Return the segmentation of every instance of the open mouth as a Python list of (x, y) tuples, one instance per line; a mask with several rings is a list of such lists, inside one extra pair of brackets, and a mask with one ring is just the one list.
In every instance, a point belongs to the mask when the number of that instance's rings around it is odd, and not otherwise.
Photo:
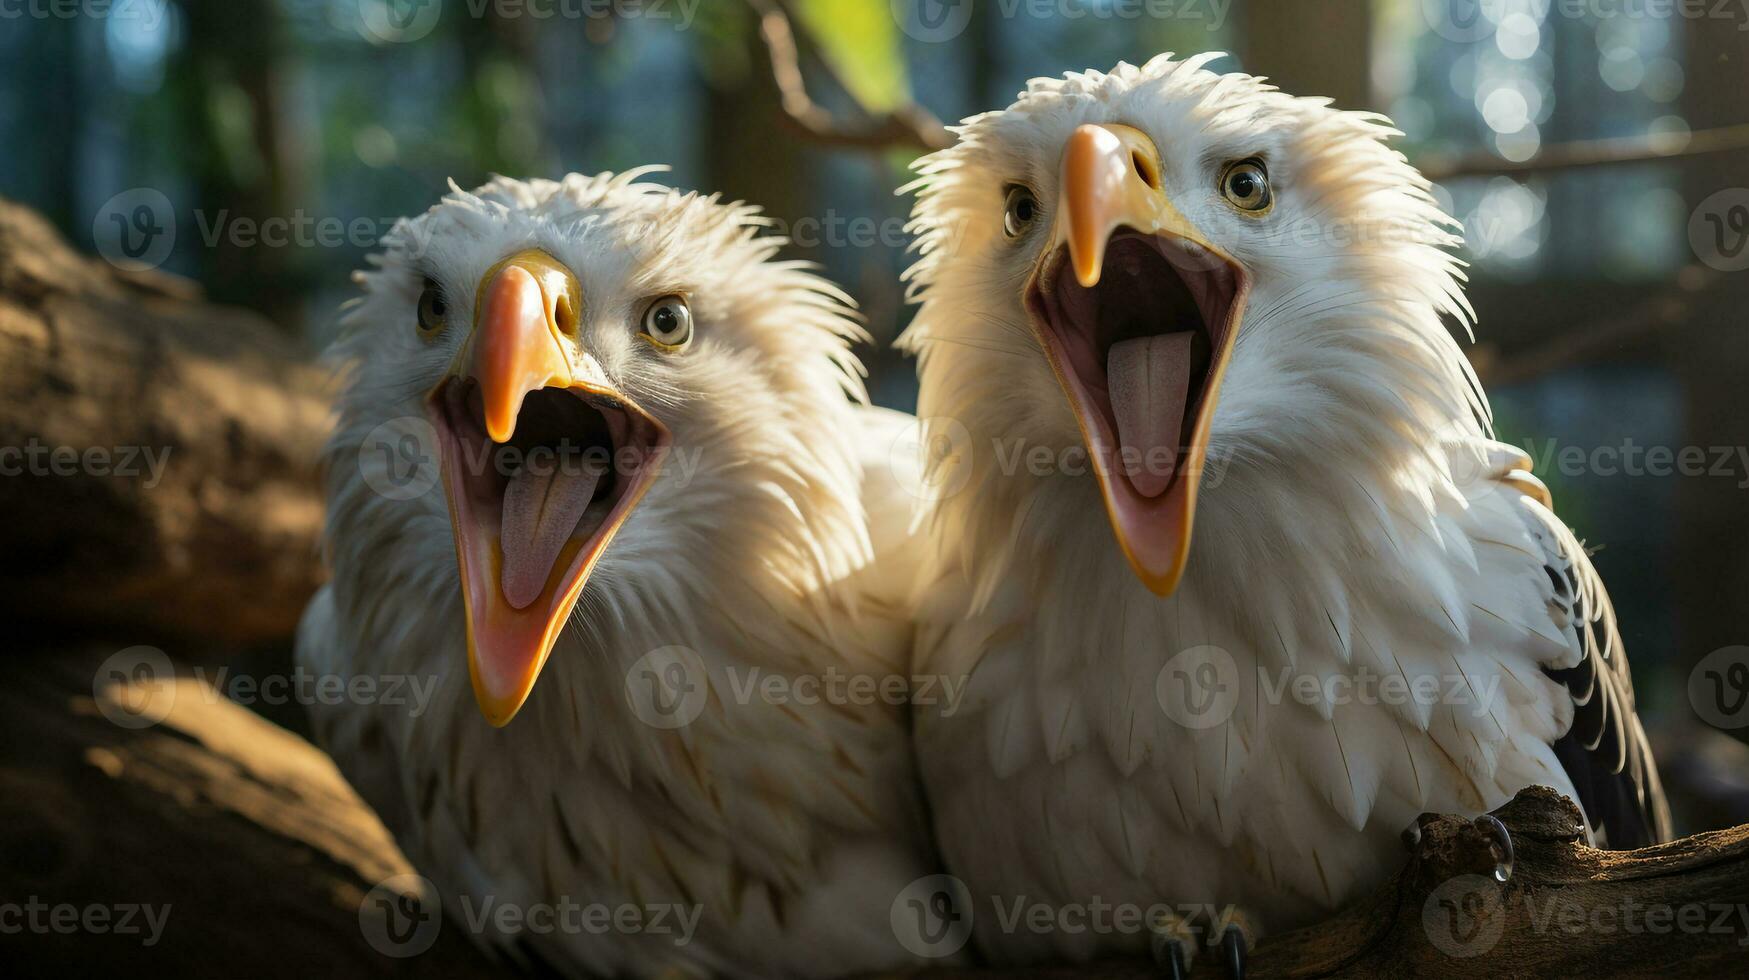
[(528, 649), (549, 650), (604, 548), (653, 480), (670, 441), (666, 429), (643, 412), (611, 395), (575, 388), (546, 387), (530, 391), (522, 401), (510, 440), (496, 443), (487, 434), (481, 388), (472, 378), (452, 378), (431, 394), (428, 407), (440, 448), (442, 474), (453, 521), (475, 656), (471, 661), (494, 691), (518, 685), (531, 668)]
[[(1165, 543), (1183, 534), (1138, 535), (1127, 531), (1156, 523), (1187, 521), (1205, 459), (1208, 432), (1248, 284), (1238, 263), (1184, 238), (1171, 234), (1147, 235), (1125, 227), (1108, 241), (1099, 278), (1094, 286), (1083, 286), (1071, 271), (1066, 247), (1047, 253), (1026, 292), (1026, 304), (1056, 374), (1070, 400), (1101, 482), (1107, 505), (1126, 545), (1146, 548), (1150, 537)], [(1132, 561), (1153, 568), (1167, 556), (1131, 554)]]
[(1028, 307), (1040, 325), (1057, 372), (1080, 408), (1090, 446), (1140, 499), (1154, 499), (1164, 494), (1181, 475), (1186, 449), (1197, 442), (1198, 429), (1212, 412), (1218, 378), (1235, 326), (1233, 314), (1241, 283), (1239, 269), (1199, 246), (1178, 239), (1124, 231), (1110, 241), (1099, 283), (1083, 288), (1068, 271), (1064, 250), (1050, 260), (1027, 292)]

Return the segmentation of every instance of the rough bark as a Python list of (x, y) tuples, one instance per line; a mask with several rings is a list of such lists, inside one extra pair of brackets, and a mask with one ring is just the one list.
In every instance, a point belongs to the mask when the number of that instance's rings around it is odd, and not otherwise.
[[(1351, 980), (1394, 980), (1405, 977), (1617, 977), (1710, 978), (1742, 974), (1749, 954), (1749, 825), (1683, 838), (1664, 845), (1628, 852), (1599, 850), (1585, 845), (1578, 807), (1550, 789), (1531, 786), (1494, 813), (1512, 834), (1516, 864), (1506, 885), (1495, 883), (1492, 837), (1468, 818), (1424, 814), (1402, 870), (1381, 888), (1316, 926), (1264, 939), (1253, 951), (1246, 975), (1252, 979), (1342, 977)], [(1111, 963), (1090, 967), (1041, 969), (1007, 973), (1005, 977), (1050, 980), (1095, 976), (1120, 980), (1156, 978), (1164, 975), (1148, 963)], [(1202, 955), (1194, 962), (1193, 977), (1225, 977), (1216, 956)], [(932, 974), (938, 980), (992, 976), (978, 970)]]
[[(310, 744), (222, 698), (193, 677), (114, 681), (102, 675), (107, 653), (74, 651), (18, 656), (0, 693), (0, 903), (110, 908), (111, 921), (103, 930), (0, 927), (0, 974), (17, 977), (140, 975), (201, 977), (326, 978), (429, 976), (464, 978), (501, 975), (457, 928), (441, 929), (430, 948), (417, 957), (391, 959), (367, 943), (359, 907), (378, 884), (411, 870), (382, 825), (349, 787), (329, 759)], [(123, 905), (169, 906), (154, 944), (148, 932), (121, 933)], [(147, 920), (142, 911), (129, 923), (140, 928)]]
[(0, 546), (10, 559), (0, 570), (0, 609), (12, 623), (54, 630), (123, 626), (142, 639), (170, 633), (238, 644), (284, 639), (320, 578), (316, 541), (322, 515), (313, 471), (326, 413), (321, 374), (303, 349), (253, 314), (203, 303), (192, 285), (168, 275), (131, 273), (74, 252), (38, 215), (0, 199), (0, 512), (6, 516)]
[[(443, 922), (429, 948), (403, 959), (383, 955), (366, 937), (359, 910), (377, 884), (410, 870), (385, 830), (316, 748), (224, 699), (195, 677), (113, 678), (106, 673), (99, 654), (23, 658), (17, 681), (0, 689), (0, 897), (19, 902), (171, 905), (159, 943), (145, 948), (137, 935), (0, 934), (0, 960), (31, 974), (98, 975), (124, 965), (149, 965), (155, 975), (379, 977), (511, 975), (476, 951), (455, 919)], [(1599, 851), (1583, 844), (1577, 808), (1550, 790), (1532, 787), (1496, 812), (1516, 847), (1516, 864), (1506, 885), (1494, 883), (1491, 837), (1467, 818), (1427, 815), (1396, 877), (1319, 926), (1266, 938), (1251, 955), (1249, 977), (1374, 977), (1725, 976), (1749, 961), (1749, 825), (1633, 852)], [(1161, 976), (1152, 963), (1130, 961), (1003, 972), (989, 970), (921, 971), (910, 976), (938, 980)], [(1215, 956), (1197, 958), (1194, 976), (1223, 977)]]

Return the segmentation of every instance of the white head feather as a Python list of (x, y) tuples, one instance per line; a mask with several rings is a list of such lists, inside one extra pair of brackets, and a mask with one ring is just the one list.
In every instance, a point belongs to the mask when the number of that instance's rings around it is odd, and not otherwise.
[[(968, 488), (939, 502), (932, 519), (968, 533), (948, 536), (967, 554), (942, 558), (976, 567), (978, 595), (985, 598), (1030, 548), (1047, 549), (1061, 564), (1065, 534), (1095, 570), (1121, 560), (1116, 548), (1073, 530), (1101, 507), (1092, 475), (1014, 479), (989, 448), (997, 441), (1065, 452), (1083, 444), (1071, 410), (1033, 335), (1021, 297), (1038, 257), (1037, 241), (1004, 239), (1002, 188), (1018, 180), (1035, 187), (1045, 226), (1056, 209), (1057, 170), (1065, 141), (1083, 123), (1124, 123), (1151, 136), (1163, 159), (1162, 191), (1196, 227), (1248, 268), (1253, 285), (1214, 418), (1184, 589), (1209, 596), (1238, 587), (1317, 610), (1321, 596), (1303, 594), (1305, 582), (1341, 582), (1368, 537), (1331, 523), (1377, 510), (1368, 488), (1451, 483), (1442, 441), (1485, 433), (1488, 410), (1468, 365), (1440, 317), (1468, 320), (1452, 220), (1440, 211), (1425, 180), (1385, 140), (1396, 132), (1377, 115), (1333, 110), (1326, 99), (1290, 97), (1253, 76), (1206, 71), (1216, 53), (1179, 61), (1165, 54), (1145, 64), (1034, 80), (1011, 107), (966, 119), (955, 145), (919, 161), (913, 222), (920, 258), (907, 274), (921, 309), (901, 343), (921, 357), (921, 417), (954, 419), (970, 431), (974, 449)], [(1225, 160), (1266, 157), (1279, 206), (1265, 222), (1241, 218), (1220, 198), (1219, 177)], [(1014, 524), (1023, 511), (1030, 526), (1021, 534)], [(1415, 473), (1389, 472), (1412, 459)]]

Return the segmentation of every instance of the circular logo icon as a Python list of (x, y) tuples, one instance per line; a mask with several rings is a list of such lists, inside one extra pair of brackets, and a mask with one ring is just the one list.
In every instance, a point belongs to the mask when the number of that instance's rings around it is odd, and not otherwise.
[(362, 478), (373, 491), (387, 499), (401, 501), (419, 498), (430, 492), (440, 481), (441, 476), (436, 429), (425, 419), (418, 416), (401, 416), (377, 426), (368, 433), (358, 448), (358, 465)]
[(890, 8), (895, 21), (904, 33), (915, 40), (927, 43), (942, 43), (956, 38), (965, 31), (973, 14), (974, 0), (890, 0)]
[(1224, 649), (1209, 644), (1185, 649), (1166, 663), (1157, 676), (1155, 690), (1157, 701), (1168, 716), (1185, 728), (1203, 730), (1225, 723), (1237, 707), (1240, 694), (1239, 672), (1236, 662)]
[(126, 648), (111, 655), (98, 667), (93, 680), (93, 697), (100, 713), (111, 722), (123, 728), (141, 729), (156, 725), (169, 715), (176, 698), (175, 671), (168, 656), (161, 649), (143, 645)]
[(944, 416), (913, 420), (901, 430), (888, 451), (891, 471), (904, 490), (917, 499), (927, 502), (936, 502), (950, 498), (965, 488), (971, 477), (973, 465), (972, 440), (968, 429), (956, 419)]
[(369, 945), (383, 955), (396, 958), (413, 957), (428, 950), (434, 943), (442, 925), (441, 898), (432, 882), (420, 875), (408, 873), (392, 876), (377, 884), (362, 899), (358, 912), (360, 931)]
[(1708, 724), (1724, 730), (1731, 730), (1749, 726), (1749, 646), (1727, 646), (1714, 651), (1701, 660), (1691, 673), (1688, 685), (1689, 698), (1697, 715)]
[(703, 711), (709, 699), (709, 678), (701, 657), (692, 649), (682, 646), (668, 646), (651, 650), (632, 664), (625, 677), (626, 696), (635, 716), (652, 727), (667, 730), (682, 728), (696, 719)]
[(99, 209), (93, 222), (92, 235), (98, 253), (111, 264), (125, 271), (140, 271), (157, 268), (169, 257), (176, 238), (176, 217), (169, 198), (157, 189), (141, 187), (127, 190), (113, 196)]
[(1497, 944), (1503, 934), (1506, 920), (1502, 889), (1493, 879), (1479, 875), (1461, 875), (1444, 882), (1430, 893), (1423, 906), (1423, 927), (1432, 944), (1447, 955), (1456, 958), (1472, 958), (1488, 952)]
[(1693, 212), (1689, 225), (1689, 239), (1694, 252), (1701, 261), (1719, 272), (1735, 272), (1749, 269), (1749, 188), (1730, 188), (1711, 195)]
[(920, 877), (901, 890), (890, 907), (890, 924), (895, 936), (904, 948), (915, 955), (926, 958), (940, 958), (953, 955), (963, 948), (969, 940), (973, 925), (973, 905), (968, 887), (957, 877), (944, 874)]
[(1435, 34), (1444, 39), (1456, 43), (1471, 43), (1492, 37), (1498, 28), (1499, 0), (1419, 0), (1424, 19)]
[(430, 34), (438, 22), (442, 9), (442, 0), (358, 0), (361, 35), (371, 41), (385, 43), (404, 43), (416, 41)]

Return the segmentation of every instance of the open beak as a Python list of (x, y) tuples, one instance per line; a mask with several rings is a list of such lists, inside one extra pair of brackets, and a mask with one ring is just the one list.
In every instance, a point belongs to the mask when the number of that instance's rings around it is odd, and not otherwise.
[(1055, 239), (1042, 255), (1025, 293), (1035, 330), (1072, 407), (1092, 461), (1117, 540), (1134, 572), (1154, 594), (1169, 595), (1178, 587), (1188, 557), (1198, 487), (1207, 458), (1210, 423), (1248, 294), (1249, 278), (1239, 263), (1213, 245), (1178, 211), (1161, 189), (1161, 160), (1152, 140), (1134, 128), (1120, 125), (1082, 125), (1071, 136), (1063, 152)]
[(466, 610), (469, 670), (477, 700), (487, 720), (496, 727), (508, 723), (526, 701), (597, 560), (655, 478), (671, 439), (666, 428), (611, 386), (600, 366), (578, 341), (582, 295), (576, 276), (546, 253), (531, 249), (509, 257), (487, 273), (476, 292), (473, 330), (447, 376), (429, 395), (426, 408), (439, 436), (441, 471), (454, 534)]

